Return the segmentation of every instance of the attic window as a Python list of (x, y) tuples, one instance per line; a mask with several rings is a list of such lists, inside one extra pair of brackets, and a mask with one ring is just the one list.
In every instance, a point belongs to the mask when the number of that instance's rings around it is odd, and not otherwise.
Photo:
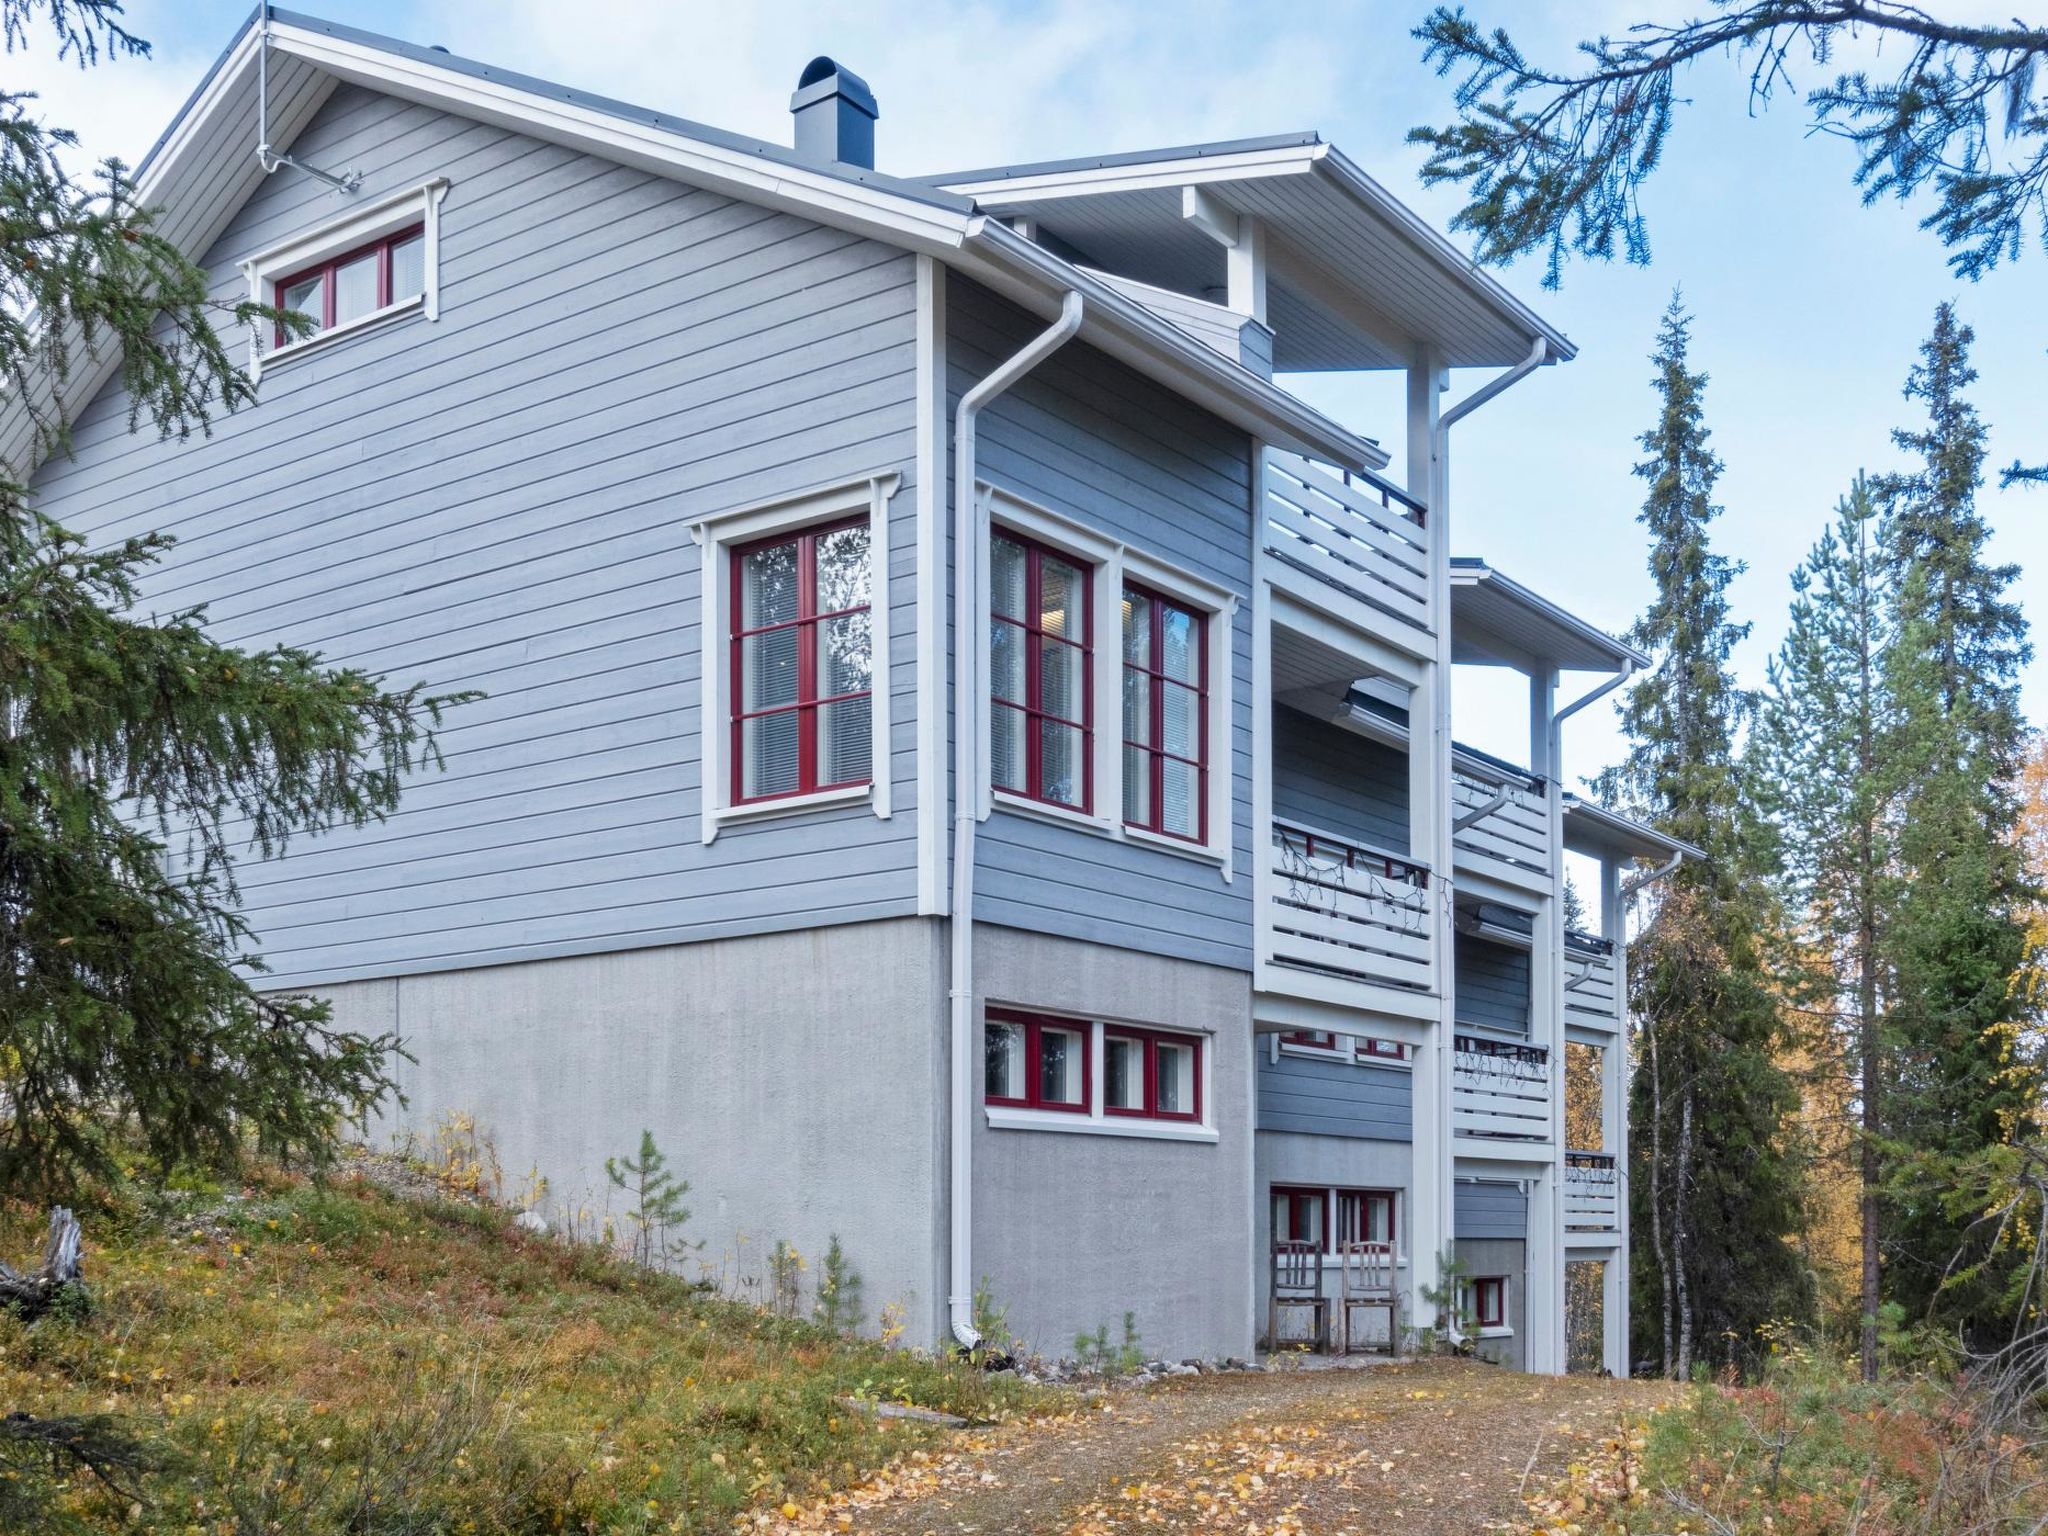
[(415, 314), (432, 321), (438, 317), (439, 208), (449, 182), (440, 178), (371, 203), (244, 261), (251, 302), (304, 313), (314, 325), (311, 334), (291, 336), (280, 324), (265, 323), (251, 337), (251, 375), (363, 329)]

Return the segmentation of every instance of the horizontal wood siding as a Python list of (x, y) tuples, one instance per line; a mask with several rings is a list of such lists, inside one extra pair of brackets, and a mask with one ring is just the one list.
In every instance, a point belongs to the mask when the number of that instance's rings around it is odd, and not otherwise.
[(1531, 957), (1527, 951), (1492, 943), (1459, 932), (1455, 939), (1455, 1014), (1459, 1022), (1490, 1026), (1498, 1030), (1526, 1036), (1530, 1029), (1531, 1003)]
[(1257, 1060), (1258, 1129), (1403, 1142), (1412, 1141), (1412, 1078), (1409, 1070), (1379, 1065), (1350, 1063), (1280, 1052), (1275, 1059), (1270, 1046), (1262, 1042)]
[(1460, 1241), (1471, 1239), (1526, 1239), (1528, 1225), (1528, 1199), (1515, 1185), (1500, 1183), (1475, 1183), (1460, 1179), (1454, 1186), (1454, 1235)]
[[(267, 370), (258, 403), (183, 444), (126, 432), (127, 400), (112, 388), (81, 415), (75, 457), (51, 462), (36, 482), (45, 509), (98, 543), (157, 528), (181, 541), (146, 591), (151, 608), (207, 604), (218, 637), (245, 646), (292, 642), (401, 682), (487, 693), (447, 719), (447, 773), (414, 779), (387, 825), (308, 840), (240, 875), (264, 951), (281, 985), (396, 974), (905, 914), (915, 910), (914, 265), (907, 253), (507, 132), (344, 85), (294, 147), (310, 163), (363, 170), (362, 203), (443, 175), (440, 320), (408, 317)], [(700, 843), (700, 578), (693, 519), (778, 494), (892, 470), (905, 481), (892, 506), (889, 584), (894, 819), (850, 808), (728, 828), (709, 849)], [(267, 179), (206, 258), (223, 300), (243, 296), (239, 260), (341, 215), (349, 203), (287, 170)]]
[[(1249, 970), (1253, 885), (1250, 843), (1250, 441), (1243, 434), (1085, 346), (1071, 343), (984, 410), (979, 426), (979, 477), (1240, 594), (1232, 638), (1234, 690), (1231, 739), (1212, 754), (1212, 771), (1232, 774), (1234, 878), (1227, 883), (1216, 867), (1168, 852), (999, 809), (980, 829), (976, 879), (976, 914), (991, 923)], [(949, 406), (1046, 325), (956, 274), (948, 282), (947, 351)], [(1119, 729), (1114, 700), (1096, 702), (1098, 729)], [(1118, 644), (1114, 615), (1097, 616), (1097, 644)]]
[(1403, 856), (1410, 852), (1408, 763), (1404, 753), (1282, 705), (1273, 710), (1273, 808), (1275, 816), (1307, 828), (1325, 831)]

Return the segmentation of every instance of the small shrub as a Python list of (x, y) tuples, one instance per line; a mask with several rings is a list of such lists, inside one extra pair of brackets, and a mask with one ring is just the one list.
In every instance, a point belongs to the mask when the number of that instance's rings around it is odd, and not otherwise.
[(816, 1320), (835, 1334), (847, 1335), (859, 1332), (865, 1322), (862, 1300), (862, 1278), (846, 1258), (839, 1236), (835, 1233), (830, 1237), (817, 1286)]
[(1006, 1357), (1016, 1354), (1019, 1343), (1007, 1324), (1008, 1305), (997, 1301), (992, 1277), (985, 1275), (974, 1292), (972, 1307), (972, 1325), (980, 1341), (971, 1356), (977, 1365), (993, 1357)]
[(770, 1294), (768, 1300), (769, 1309), (777, 1316), (791, 1318), (797, 1316), (800, 1307), (802, 1275), (808, 1264), (799, 1250), (784, 1240), (778, 1240), (769, 1258)]
[(1082, 1370), (1105, 1374), (1130, 1374), (1145, 1364), (1141, 1338), (1135, 1324), (1135, 1312), (1127, 1310), (1122, 1316), (1122, 1341), (1112, 1344), (1108, 1324), (1101, 1324), (1093, 1334), (1078, 1332), (1074, 1341), (1076, 1363)]

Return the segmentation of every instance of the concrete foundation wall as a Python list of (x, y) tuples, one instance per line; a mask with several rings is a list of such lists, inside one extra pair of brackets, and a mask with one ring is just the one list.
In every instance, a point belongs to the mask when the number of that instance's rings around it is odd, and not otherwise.
[(325, 989), (344, 1028), (397, 1031), (418, 1061), (397, 1068), (409, 1104), (378, 1128), (377, 1141), (408, 1132), (429, 1140), (445, 1114), (468, 1113), (491, 1141), (511, 1186), (534, 1167), (550, 1181), (549, 1218), (581, 1209), (586, 1220), (625, 1209), (603, 1174), (605, 1157), (633, 1155), (643, 1127), (651, 1130), (675, 1173), (691, 1182), (689, 1237), (705, 1242), (696, 1259), (734, 1290), (760, 1282), (776, 1240), (790, 1241), (813, 1262), (805, 1277), (806, 1306), (820, 1256), (835, 1231), (862, 1279), (870, 1328), (886, 1303), (903, 1306), (907, 1341), (933, 1341), (943, 1329), (944, 961), (941, 926), (926, 920), (899, 920), (340, 985)]
[(994, 1129), (978, 1114), (974, 1148), (974, 1273), (988, 1278), (1013, 1330), (1027, 1347), (1052, 1357), (1072, 1353), (1074, 1334), (1106, 1324), (1115, 1340), (1125, 1311), (1132, 1311), (1147, 1355), (1171, 1358), (1247, 1355), (1252, 1343), (1252, 1040), (1249, 977), (1241, 972), (1000, 928), (982, 927), (977, 934), (977, 1012), (988, 1003), (1207, 1033), (1207, 1116), (1220, 1134), (1213, 1144), (1063, 1131)]

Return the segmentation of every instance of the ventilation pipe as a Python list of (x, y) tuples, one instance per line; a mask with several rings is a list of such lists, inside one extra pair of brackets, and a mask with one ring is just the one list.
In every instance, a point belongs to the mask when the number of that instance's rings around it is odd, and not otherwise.
[(954, 843), (950, 914), (950, 1066), (949, 1316), (952, 1334), (963, 1349), (972, 1350), (982, 1341), (973, 1320), (972, 1185), (974, 977), (973, 970), (973, 874), (981, 794), (980, 746), (985, 689), (981, 676), (981, 543), (976, 512), (976, 429), (979, 411), (1079, 333), (1085, 307), (1080, 292), (1068, 290), (1057, 321), (960, 397), (954, 422), (953, 546), (954, 568)]
[(842, 163), (871, 171), (874, 167), (874, 124), (879, 114), (875, 99), (865, 81), (830, 58), (821, 55), (806, 65), (789, 105), (795, 121), (794, 146), (799, 154), (814, 161)]

